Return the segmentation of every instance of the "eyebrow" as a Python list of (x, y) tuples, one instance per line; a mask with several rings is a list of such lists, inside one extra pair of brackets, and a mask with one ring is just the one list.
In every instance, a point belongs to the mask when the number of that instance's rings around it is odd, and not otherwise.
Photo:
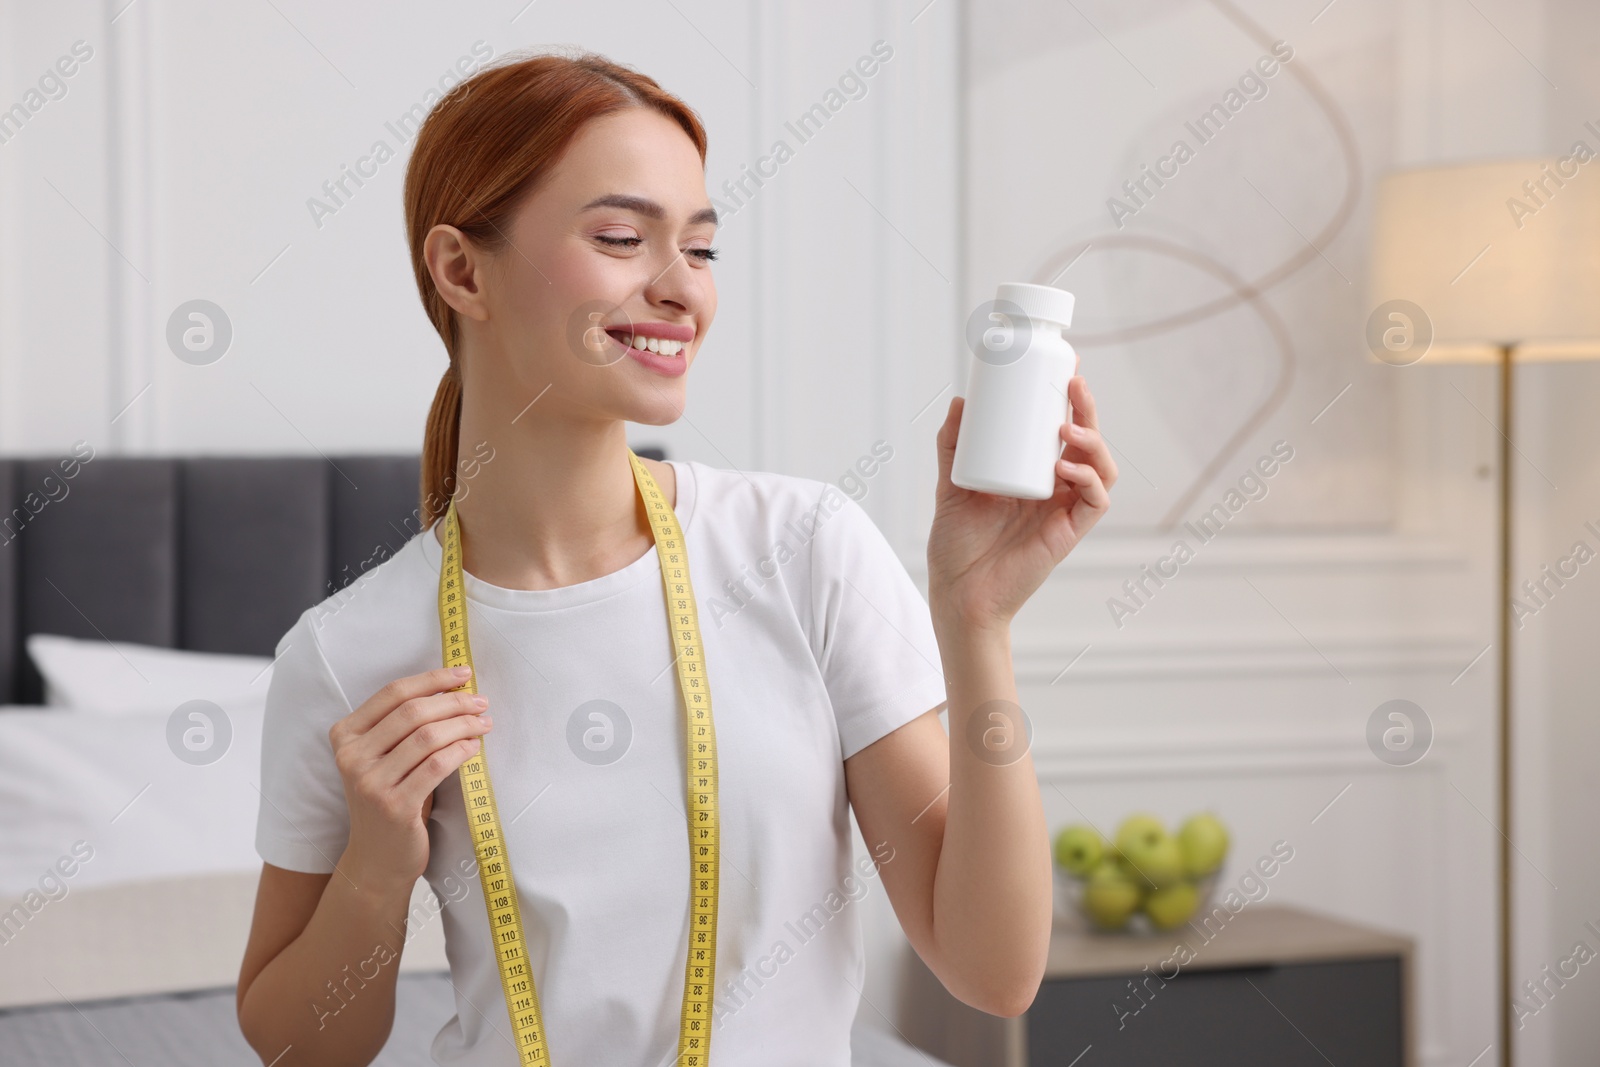
[[(611, 207), (632, 211), (653, 219), (660, 220), (665, 219), (667, 213), (659, 203), (641, 196), (622, 194), (607, 194), (587, 203), (580, 211), (586, 211), (599, 207)], [(696, 212), (687, 219), (689, 226), (706, 222), (716, 225), (720, 224), (715, 208), (707, 207)]]

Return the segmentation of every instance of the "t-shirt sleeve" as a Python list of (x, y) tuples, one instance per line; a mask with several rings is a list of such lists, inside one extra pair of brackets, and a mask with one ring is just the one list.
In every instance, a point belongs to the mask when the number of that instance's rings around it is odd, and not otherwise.
[(824, 483), (816, 514), (819, 526), (811, 541), (812, 647), (836, 716), (842, 760), (946, 701), (944, 676), (928, 604), (890, 544), (859, 503), (830, 483)]
[(279, 641), (265, 706), (262, 737), (256, 851), (265, 862), (290, 870), (312, 873), (332, 873), (348, 839), (350, 813), (328, 735), (332, 724), (352, 711), (320, 648), (309, 611)]

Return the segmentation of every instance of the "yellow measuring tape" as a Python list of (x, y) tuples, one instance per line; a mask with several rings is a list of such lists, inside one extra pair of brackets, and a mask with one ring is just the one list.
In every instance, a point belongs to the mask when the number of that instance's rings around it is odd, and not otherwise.
[[(677, 1062), (680, 1067), (708, 1067), (714, 990), (719, 873), (718, 786), (712, 707), (684, 538), (675, 514), (643, 462), (629, 449), (635, 480), (648, 514), (661, 569), (686, 721), (686, 790), (690, 855), (690, 927)], [(487, 739), (476, 754), (458, 769), (508, 1011), (521, 1064), (549, 1067), (548, 1047), (513, 880), (487, 763)], [(439, 587), (439, 610), (444, 666), (473, 665), (468, 632), (459, 522), (453, 499), (444, 518), (444, 544)], [(478, 693), (476, 668), (462, 689)]]

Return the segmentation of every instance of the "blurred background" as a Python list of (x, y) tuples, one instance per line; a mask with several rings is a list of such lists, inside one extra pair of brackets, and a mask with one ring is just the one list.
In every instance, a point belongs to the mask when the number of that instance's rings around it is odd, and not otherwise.
[[(1591, 1064), (1599, 1039), (1600, 866), (1595, 758), (1600, 526), (1600, 365), (1580, 359), (1517, 362), (1509, 426), (1495, 349), (1457, 363), (1410, 336), (1374, 344), (1392, 326), (1448, 340), (1452, 298), (1512, 314), (1538, 301), (1513, 283), (1567, 287), (1596, 276), (1585, 218), (1600, 146), (1600, 8), (1575, 0), (921, 0), (903, 3), (510, 0), (449, 5), (68, 0), (0, 5), (0, 456), (59, 457), (86, 443), (96, 457), (414, 453), (445, 358), (417, 298), (404, 242), (399, 193), (415, 125), (450, 79), (515, 50), (578, 44), (644, 70), (698, 109), (710, 133), (707, 188), (721, 214), (718, 318), (698, 358), (684, 418), (631, 436), (676, 458), (834, 480), (862, 502), (921, 582), (935, 479), (934, 435), (952, 392), (966, 391), (968, 320), (1005, 280), (1057, 285), (1077, 294), (1073, 339), (1122, 472), (1110, 514), (1029, 603), (1013, 630), (1019, 685), (1050, 825), (1091, 824), (1110, 837), (1127, 814), (1214, 812), (1231, 834), (1223, 890), (1285, 843), (1291, 851), (1245, 910), (1283, 905), (1406, 941), (1405, 1029), (1415, 1064)], [(1459, 257), (1383, 233), (1386, 175), (1415, 168), (1471, 167), (1513, 161), (1439, 208), (1430, 232), (1463, 242)], [(875, 892), (860, 911), (870, 947), (861, 1022), (913, 1038), (903, 939), (886, 898)], [(177, 359), (168, 332), (197, 299), (232, 335), (220, 359)], [(1522, 269), (1518, 233), (1573, 234), (1573, 257)], [(1385, 286), (1422, 268), (1385, 265), (1408, 250), (1434, 257), (1435, 297)], [(1072, 1063), (1077, 1047), (1030, 1019), (1031, 1062)], [(1256, 1028), (1296, 1022), (1287, 1003), (1257, 1004)], [(1491, 347), (1532, 339), (1521, 325), (1478, 331)], [(1403, 744), (1383, 740), (1395, 701), (1406, 701)], [(1386, 317), (1389, 300), (1415, 301), (1426, 324)], [(887, 443), (890, 459), (867, 480), (850, 473)], [(1551, 302), (1553, 338), (1584, 311)], [(1510, 899), (1509, 969), (1500, 964), (1503, 900)], [(797, 136), (797, 121), (820, 104), (826, 119)], [(229, 845), (241, 869), (254, 863), (248, 840)], [(1313, 1026), (1298, 1053), (1323, 1062)], [(1193, 558), (1164, 565), (1181, 539)]]

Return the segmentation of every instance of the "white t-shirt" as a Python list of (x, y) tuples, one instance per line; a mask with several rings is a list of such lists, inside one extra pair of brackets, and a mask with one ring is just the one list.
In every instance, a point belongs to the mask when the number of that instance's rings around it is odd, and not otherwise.
[[(721, 864), (712, 1064), (845, 1067), (864, 971), (859, 901), (878, 879), (872, 856), (854, 856), (842, 760), (946, 700), (942, 670), (927, 603), (884, 537), (856, 501), (822, 480), (672, 461), (703, 639), (718, 751)], [(659, 558), (653, 545), (640, 559), (606, 576), (553, 590), (511, 590), (465, 576), (477, 681), (495, 719), (486, 750), (554, 1065), (670, 1064), (677, 1048), (688, 938), (689, 878), (683, 710), (665, 611)], [(265, 713), (256, 850), (267, 863), (301, 872), (331, 872), (349, 837), (348, 807), (327, 738), (329, 727), (388, 681), (442, 664), (436, 600), (441, 547), (429, 529), (338, 594), (306, 612), (280, 642)], [(509, 1067), (517, 1062), (457, 776), (452, 773), (435, 791), (426, 877), (443, 908), (413, 911), (408, 936), (423, 923), (442, 920), (458, 1011), (436, 1036), (431, 1052), (438, 1064)], [(880, 862), (893, 860), (887, 843), (867, 842)], [(351, 970), (373, 978), (384, 955)], [(324, 1010), (340, 1006), (331, 989)]]

